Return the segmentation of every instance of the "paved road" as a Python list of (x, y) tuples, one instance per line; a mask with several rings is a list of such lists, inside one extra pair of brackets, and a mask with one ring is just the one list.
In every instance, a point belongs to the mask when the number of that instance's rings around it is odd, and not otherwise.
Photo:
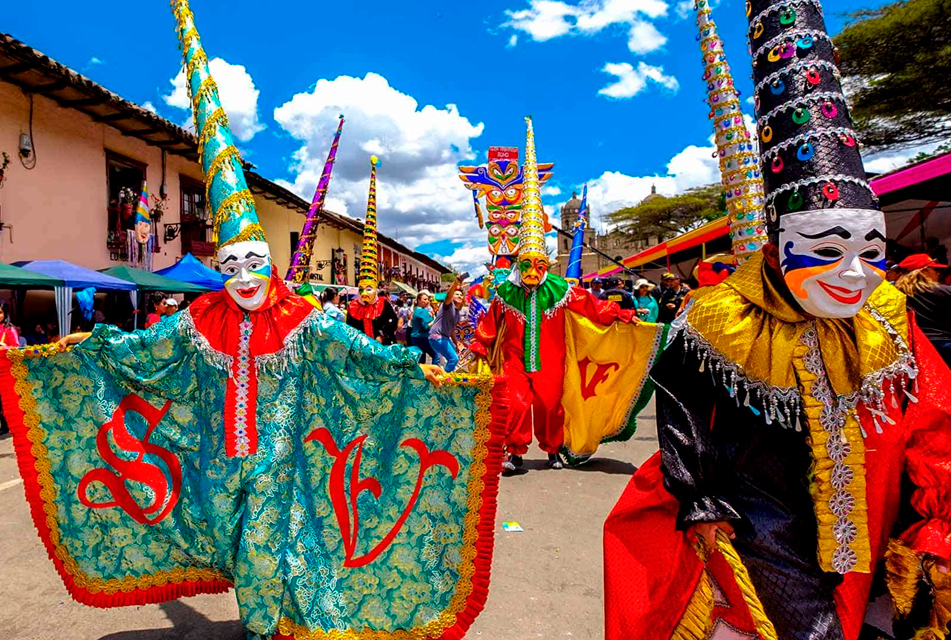
[[(602, 447), (599, 458), (578, 470), (545, 471), (543, 454), (535, 449), (526, 460), (527, 474), (502, 480), (491, 588), (486, 608), (466, 637), (492, 640), (574, 638), (581, 640), (602, 639), (601, 524), (636, 469), (656, 448), (653, 408), (649, 407), (641, 416), (639, 432), (631, 442)], [(0, 639), (12, 640), (244, 640), (232, 594), (193, 597), (160, 605), (103, 610), (78, 605), (68, 597), (32, 526), (15, 463), (11, 438), (0, 439)], [(522, 534), (501, 532), (502, 521), (518, 521), (525, 530)]]

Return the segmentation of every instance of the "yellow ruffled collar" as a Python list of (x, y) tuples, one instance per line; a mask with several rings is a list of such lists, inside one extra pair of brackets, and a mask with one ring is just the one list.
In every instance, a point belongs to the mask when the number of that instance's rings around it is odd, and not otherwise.
[(824, 366), (833, 391), (840, 397), (857, 392), (862, 400), (876, 406), (881, 399), (879, 389), (892, 377), (914, 378), (916, 371), (908, 346), (908, 326), (904, 294), (886, 283), (877, 288), (861, 311), (854, 318), (842, 319), (813, 318), (802, 312), (791, 299), (779, 275), (765, 263), (762, 254), (758, 252), (722, 284), (696, 292), (683, 324), (687, 348), (696, 351), (702, 367), (710, 367), (731, 394), (746, 404), (765, 411), (767, 423), (775, 419), (788, 426), (795, 426), (802, 390), (796, 374), (793, 355), (807, 328), (814, 325)]

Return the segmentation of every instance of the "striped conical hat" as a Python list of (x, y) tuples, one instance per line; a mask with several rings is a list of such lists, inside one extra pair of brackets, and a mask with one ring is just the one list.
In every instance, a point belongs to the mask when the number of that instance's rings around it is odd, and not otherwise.
[(236, 242), (252, 240), (266, 241), (263, 229), (260, 225), (252, 195), (247, 186), (238, 150), (235, 145), (226, 114), (221, 104), (217, 87), (210, 73), (207, 56), (202, 47), (187, 0), (173, 0), (172, 6), (177, 20), (177, 29), (183, 52), (187, 87), (191, 100), (200, 156), (206, 184), (206, 200), (210, 205), (213, 216), (213, 238), (219, 248)]
[(371, 169), (368, 200), (364, 227), (359, 276), (358, 287), (369, 286), (376, 288), (379, 282), (379, 263), (376, 210), (376, 168), (379, 162), (377, 156), (370, 156)]
[(518, 255), (519, 259), (527, 257), (549, 257), (545, 237), (544, 213), (540, 195), (540, 189), (532, 121), (530, 117), (526, 117), (527, 131), (526, 137), (525, 160), (523, 171), (523, 184), (521, 218)]
[(739, 265), (768, 242), (763, 211), (764, 201), (762, 176), (754, 143), (745, 123), (739, 100), (739, 92), (735, 89), (733, 79), (709, 4), (709, 0), (698, 0), (695, 6), (704, 71), (703, 78), (707, 85), (710, 116), (713, 121), (722, 182), (728, 210), (733, 253)]

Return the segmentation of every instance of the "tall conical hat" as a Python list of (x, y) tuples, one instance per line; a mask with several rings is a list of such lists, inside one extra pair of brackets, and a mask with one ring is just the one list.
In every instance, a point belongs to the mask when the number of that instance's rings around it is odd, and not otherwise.
[(135, 221), (137, 224), (141, 222), (147, 223), (151, 223), (151, 215), (149, 207), (149, 195), (147, 185), (147, 181), (143, 179), (143, 181), (138, 203), (135, 212)]
[(713, 122), (722, 183), (728, 210), (733, 253), (739, 265), (766, 244), (767, 236), (763, 210), (764, 205), (763, 180), (758, 157), (750, 133), (745, 124), (739, 100), (739, 92), (735, 89), (733, 79), (709, 4), (709, 0), (698, 0), (695, 6), (704, 71), (703, 80), (707, 83), (709, 115)]
[(344, 117), (341, 113), (335, 134), (333, 138), (326, 162), (316, 188), (312, 203), (307, 213), (285, 280), (289, 282), (304, 283), (309, 270), (318, 228), (318, 222), (329, 186), (344, 121)]
[(826, 30), (820, 0), (747, 0), (746, 11), (749, 21), (749, 40), (753, 58), (753, 78), (761, 160), (764, 176), (767, 225), (771, 235), (778, 233), (781, 217), (785, 214), (828, 209), (878, 209), (877, 201), (868, 184), (846, 102), (841, 89), (834, 45)]
[(532, 121), (531, 117), (526, 117), (527, 131), (526, 137), (525, 160), (523, 171), (523, 182), (521, 220), (518, 255), (519, 260), (528, 257), (548, 257), (545, 233), (544, 213), (540, 195), (540, 189)]
[(187, 86), (191, 100), (200, 156), (206, 184), (206, 200), (210, 205), (213, 216), (213, 238), (219, 248), (236, 242), (251, 240), (265, 241), (265, 235), (257, 216), (253, 197), (247, 186), (238, 151), (234, 144), (227, 117), (220, 101), (217, 86), (209, 71), (207, 55), (202, 47), (187, 0), (173, 0), (173, 8), (178, 24), (178, 33), (183, 51)]
[(375, 156), (371, 156), (370, 160), (371, 168), (368, 201), (363, 234), (363, 242), (361, 254), (358, 287), (369, 286), (376, 288), (379, 282), (379, 264), (376, 209), (376, 167), (380, 160)]

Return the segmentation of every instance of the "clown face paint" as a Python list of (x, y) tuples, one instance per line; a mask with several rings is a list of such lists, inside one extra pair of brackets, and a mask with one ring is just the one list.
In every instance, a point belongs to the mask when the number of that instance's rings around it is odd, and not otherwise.
[(842, 209), (785, 214), (781, 219), (779, 234), (780, 264), (785, 282), (802, 309), (813, 316), (828, 318), (845, 318), (854, 316), (861, 308), (874, 290), (884, 280), (885, 262), (885, 226), (883, 213), (874, 210)]
[(538, 257), (528, 257), (520, 259), (518, 265), (522, 284), (527, 288), (531, 289), (537, 287), (544, 279), (547, 274), (549, 267), (548, 257)]
[(378, 296), (377, 289), (373, 286), (368, 284), (359, 287), (359, 296), (361, 304), (369, 305), (375, 302)]
[(253, 311), (261, 307), (267, 296), (270, 285), (272, 262), (267, 242), (257, 241), (244, 241), (232, 244), (219, 249), (218, 254), (219, 268), (225, 279), (225, 288), (237, 304), (246, 310)]

